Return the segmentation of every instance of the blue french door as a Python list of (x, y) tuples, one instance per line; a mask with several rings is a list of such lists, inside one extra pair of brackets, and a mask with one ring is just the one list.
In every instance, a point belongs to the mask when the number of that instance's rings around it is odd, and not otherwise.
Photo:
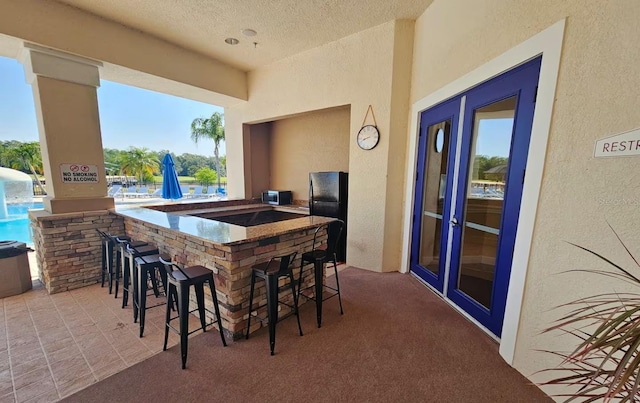
[(421, 113), (411, 252), (411, 271), (497, 336), (501, 334), (510, 275), (535, 103), (541, 58), (537, 58)]
[(418, 167), (416, 178), (416, 190), (414, 206), (411, 260), (411, 270), (423, 280), (442, 293), (444, 288), (446, 252), (449, 230), (449, 218), (451, 214), (451, 190), (453, 182), (453, 175), (460, 108), (460, 98), (457, 97), (421, 113), (421, 124), (419, 136)]

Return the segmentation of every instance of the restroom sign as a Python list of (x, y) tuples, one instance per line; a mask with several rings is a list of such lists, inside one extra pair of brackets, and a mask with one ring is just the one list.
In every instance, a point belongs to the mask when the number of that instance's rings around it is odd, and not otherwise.
[(97, 165), (77, 164), (60, 164), (63, 183), (78, 184), (85, 184), (98, 183), (99, 181)]
[(595, 150), (595, 156), (596, 158), (640, 155), (640, 128), (638, 128), (633, 130), (596, 141)]

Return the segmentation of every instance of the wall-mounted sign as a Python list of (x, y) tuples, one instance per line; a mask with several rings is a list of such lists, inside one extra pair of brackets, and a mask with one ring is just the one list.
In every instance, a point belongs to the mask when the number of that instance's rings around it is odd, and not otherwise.
[(596, 141), (595, 150), (595, 158), (604, 157), (610, 157), (627, 156), (640, 155), (640, 128), (639, 128)]
[(88, 184), (99, 183), (98, 169), (97, 165), (77, 164), (60, 164), (63, 183), (83, 184), (82, 183)]

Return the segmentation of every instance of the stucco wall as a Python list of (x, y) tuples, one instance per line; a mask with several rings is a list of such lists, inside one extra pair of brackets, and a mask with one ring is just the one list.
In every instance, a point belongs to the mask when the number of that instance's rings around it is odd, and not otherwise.
[[(538, 334), (562, 313), (551, 308), (571, 300), (600, 293), (626, 290), (621, 282), (586, 273), (559, 273), (572, 269), (596, 270), (606, 268), (602, 262), (566, 243), (571, 242), (592, 248), (628, 268), (634, 265), (606, 224), (611, 224), (636, 255), (640, 255), (640, 248), (635, 241), (640, 237), (639, 217), (640, 189), (631, 173), (640, 170), (640, 157), (597, 159), (593, 157), (595, 140), (640, 126), (640, 112), (637, 102), (640, 85), (640, 50), (635, 39), (640, 37), (640, 26), (636, 23), (640, 10), (640, 2), (629, 0), (605, 2), (575, 0), (559, 1), (501, 0), (470, 1), (460, 0), (436, 0), (416, 23), (411, 103), (415, 102), (511, 48), (565, 17), (567, 21), (545, 168), (536, 221), (514, 361), (514, 366), (528, 377), (540, 369), (555, 367), (560, 360), (535, 349), (566, 350), (576, 347), (575, 339)], [(531, 379), (544, 379), (540, 374)]]
[(245, 158), (249, 159), (251, 170), (251, 197), (260, 197), (262, 191), (269, 189), (271, 173), (270, 166), (270, 149), (271, 123), (269, 122), (249, 126), (250, 133), (249, 142), (250, 140), (249, 148), (250, 152), (245, 153)]
[(271, 174), (270, 187), (274, 189), (293, 191), (294, 200), (308, 200), (309, 172), (324, 171), (348, 171), (349, 165), (349, 146), (350, 110), (348, 106), (324, 111), (319, 111), (304, 115), (280, 120), (273, 122), (270, 145), (270, 170)]
[(402, 230), (403, 216), (400, 208), (404, 203), (404, 191), (406, 177), (404, 169), (406, 157), (405, 153), (408, 136), (408, 120), (410, 109), (410, 98), (406, 95), (410, 93), (411, 83), (407, 78), (411, 76), (411, 65), (405, 61), (413, 59), (414, 24), (407, 21), (399, 22), (395, 24), (395, 36), (392, 85), (391, 116), (392, 127), (391, 131), (395, 134), (390, 140), (388, 152), (388, 177), (392, 179), (387, 183), (386, 193), (385, 235), (384, 245), (392, 245), (385, 254), (382, 266), (384, 271), (398, 271), (397, 265), (401, 258), (402, 251), (397, 242)]
[[(244, 197), (247, 191), (244, 181), (247, 167), (241, 160), (246, 141), (242, 134), (243, 124), (268, 121), (310, 111), (351, 104), (349, 135), (349, 205), (348, 248), (349, 264), (378, 271), (399, 269), (399, 259), (384, 259), (387, 254), (397, 254), (401, 239), (400, 226), (390, 225), (391, 234), (385, 236), (385, 226), (402, 215), (402, 204), (387, 205), (386, 197), (390, 184), (401, 190), (404, 182), (403, 171), (389, 168), (390, 149), (395, 149), (395, 137), (400, 136), (400, 142), (405, 145), (407, 118), (406, 113), (391, 113), (393, 97), (408, 99), (408, 85), (402, 86), (401, 82), (410, 78), (405, 69), (393, 70), (399, 66), (407, 66), (412, 62), (404, 48), (400, 51), (395, 46), (397, 41), (411, 47), (412, 21), (393, 21), (277, 62), (249, 74), (249, 102), (226, 108), (225, 112), (229, 191), (231, 196)], [(355, 138), (369, 105), (372, 105), (381, 135), (380, 143), (372, 151), (364, 151), (355, 146)]]

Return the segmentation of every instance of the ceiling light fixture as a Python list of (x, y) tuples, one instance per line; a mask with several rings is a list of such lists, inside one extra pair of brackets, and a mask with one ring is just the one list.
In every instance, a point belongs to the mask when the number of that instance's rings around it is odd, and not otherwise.
[(239, 42), (239, 40), (235, 38), (230, 38), (232, 37), (225, 39), (225, 43), (229, 44), (230, 45), (237, 45)]
[(246, 36), (252, 37), (258, 34), (257, 33), (255, 30), (247, 28), (248, 29), (244, 29), (243, 28), (242, 33)]

